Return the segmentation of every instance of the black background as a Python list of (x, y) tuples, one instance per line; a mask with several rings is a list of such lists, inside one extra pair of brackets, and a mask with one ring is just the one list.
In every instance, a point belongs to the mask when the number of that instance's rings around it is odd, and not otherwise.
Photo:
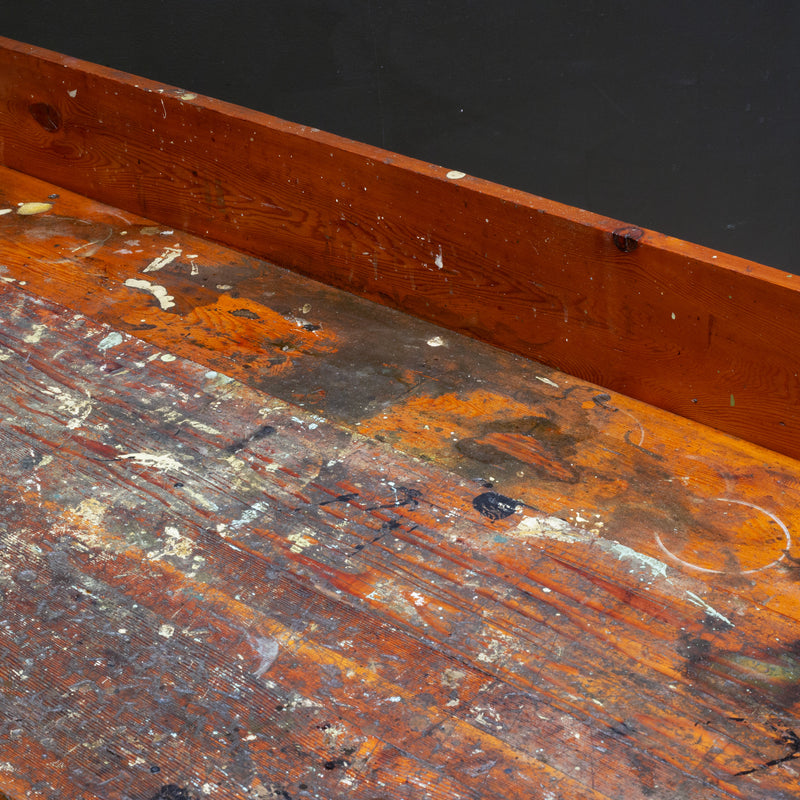
[(233, 102), (528, 191), (800, 274), (798, 209), (800, 168), (800, 2), (761, 2), (646, 2), (419, 0), (137, 0), (129, 2), (0, 0), (0, 34)]

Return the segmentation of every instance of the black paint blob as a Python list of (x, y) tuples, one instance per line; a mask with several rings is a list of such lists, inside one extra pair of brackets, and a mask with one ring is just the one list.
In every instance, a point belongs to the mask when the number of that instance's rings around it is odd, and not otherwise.
[(473, 506), (479, 513), (493, 521), (503, 519), (512, 515), (523, 504), (513, 499), (498, 493), (490, 491), (481, 494), (475, 497), (472, 502)]

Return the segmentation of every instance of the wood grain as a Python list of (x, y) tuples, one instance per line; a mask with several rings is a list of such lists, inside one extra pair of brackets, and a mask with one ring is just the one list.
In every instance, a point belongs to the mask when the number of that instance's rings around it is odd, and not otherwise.
[[(489, 346), (446, 331), (184, 233), (172, 231), (9, 170), (0, 170), (0, 200), (12, 208), (34, 197), (51, 197), (53, 208), (44, 215), (0, 215), (0, 278), (38, 296), (49, 298), (174, 353), (302, 407), (352, 433), (372, 437), (410, 455), (438, 465), (519, 504), (566, 521), (589, 537), (584, 541), (550, 542), (578, 570), (592, 560), (597, 534), (697, 577), (707, 576), (717, 588), (750, 603), (798, 619), (793, 533), (800, 523), (797, 462)], [(175, 304), (164, 310), (153, 293), (127, 283), (145, 280), (162, 287)], [(119, 370), (111, 340), (103, 350), (109, 371)], [(218, 284), (224, 274), (232, 283)]]
[[(487, 515), (485, 490), (434, 465), (416, 460), (154, 347), (28, 295), (6, 282), (2, 295), (0, 441), (5, 463), (2, 604), (0, 730), (5, 741), (0, 786), (18, 797), (156, 798), (170, 785), (196, 797), (482, 798), (487, 796), (573, 798), (790, 798), (795, 794), (796, 623), (728, 596), (703, 578), (673, 572), (527, 507)], [(568, 544), (591, 551), (579, 567), (562, 553)]]
[[(795, 462), (525, 360), (393, 313), (215, 245), (5, 170), (2, 198), (9, 208), (45, 196), (54, 207), (43, 215), (0, 215), (3, 292), (2, 390), (5, 532), (3, 606), (7, 618), (1, 706), (14, 774), (0, 787), (18, 794), (153, 798), (164, 785), (225, 796), (508, 797), (791, 797), (796, 709), (796, 546), (788, 536), (799, 522), (800, 466)], [(104, 327), (36, 298), (47, 296), (123, 327)], [(169, 308), (131, 279), (163, 287)]]
[(3, 39), (0, 49), (0, 85), (0, 162), (158, 222), (222, 242), (361, 295), (541, 361), (576, 376), (792, 456), (800, 455), (799, 387), (795, 355), (800, 349), (798, 279), (762, 266), (470, 177), (449, 177), (445, 170), (216, 101)]

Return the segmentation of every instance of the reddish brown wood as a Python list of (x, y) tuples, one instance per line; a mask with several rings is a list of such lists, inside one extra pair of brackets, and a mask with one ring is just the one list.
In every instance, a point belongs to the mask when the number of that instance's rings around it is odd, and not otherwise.
[[(737, 597), (702, 576), (682, 574), (571, 523), (563, 526), (528, 506), (495, 517), (479, 511), (484, 488), (193, 364), (5, 284), (0, 284), (0, 450), (4, 456), (3, 509), (0, 729), (0, 787), (12, 797), (151, 800), (164, 784), (184, 787), (189, 796), (465, 800), (500, 797), (672, 800), (676, 798), (787, 800), (795, 795), (796, 622), (754, 606), (740, 575)], [(755, 468), (756, 461), (731, 455), (737, 466)], [(565, 403), (576, 410), (591, 399), (573, 397)]]
[[(697, 576), (707, 575), (715, 587), (743, 601), (799, 620), (793, 549), (784, 550), (800, 522), (800, 475), (797, 462), (489, 346), (360, 299), (189, 234), (173, 231), (10, 170), (0, 168), (0, 207), (14, 208), (37, 197), (51, 197), (52, 210), (38, 215), (0, 214), (0, 278), (106, 323), (317, 414), (351, 432), (364, 434), (459, 474), (478, 487), (489, 481), (495, 490), (540, 511)], [(592, 539), (550, 543), (579, 571), (594, 559)], [(151, 292), (127, 285), (130, 280), (161, 286), (175, 304), (165, 309)], [(179, 252), (176, 258), (153, 272), (152, 265)], [(107, 351), (109, 369), (116, 369), (113, 348)]]
[(562, 370), (789, 455), (800, 456), (800, 393), (795, 354), (800, 351), (800, 293), (794, 287), (799, 279), (756, 264), (469, 177), (206, 98), (3, 39), (0, 60), (0, 160), (7, 165), (157, 221), (224, 242), (341, 287), (550, 364)]

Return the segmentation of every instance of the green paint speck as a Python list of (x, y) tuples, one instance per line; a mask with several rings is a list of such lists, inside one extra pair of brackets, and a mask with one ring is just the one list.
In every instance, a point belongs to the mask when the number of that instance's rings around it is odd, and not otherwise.
[(733, 394), (731, 394), (730, 397), (730, 406), (733, 407), (735, 406), (735, 399)]
[(504, 543), (508, 542), (508, 538), (499, 534), (498, 534), (493, 537), (494, 538), (494, 542), (499, 543)]

